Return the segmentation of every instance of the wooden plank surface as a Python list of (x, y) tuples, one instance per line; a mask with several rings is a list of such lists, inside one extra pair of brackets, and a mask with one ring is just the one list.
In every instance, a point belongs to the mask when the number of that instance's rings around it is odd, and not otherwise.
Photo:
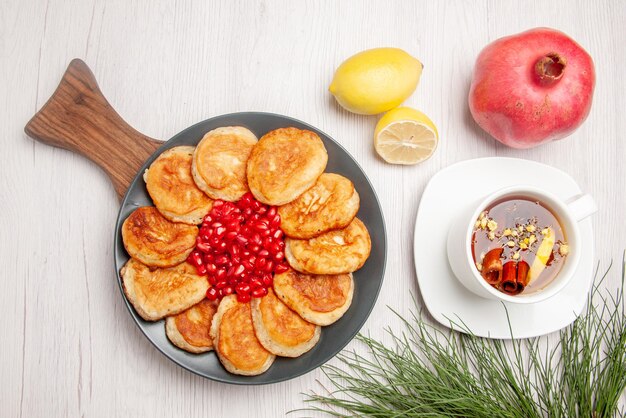
[[(107, 99), (129, 124), (149, 137), (166, 139), (194, 122), (226, 112), (256, 110), (286, 114), (315, 125), (338, 140), (361, 163), (381, 198), (389, 236), (389, 257), (384, 289), (364, 330), (385, 340), (383, 326), (397, 326), (386, 305), (405, 313), (412, 307), (410, 292), (419, 294), (413, 266), (412, 231), (421, 193), (433, 173), (457, 161), (486, 156), (511, 156), (544, 162), (570, 173), (596, 200), (600, 209), (594, 218), (596, 257), (604, 270), (612, 259), (619, 266), (626, 237), (626, 143), (622, 137), (626, 129), (626, 82), (622, 72), (626, 65), (626, 3), (622, 1), (393, 1), (202, 1), (192, 2), (120, 1), (7, 0), (0, 2), (0, 125), (4, 152), (0, 156), (0, 339), (0, 416), (278, 416), (303, 406), (301, 392), (323, 390), (316, 380), (324, 381), (320, 369), (284, 383), (260, 387), (240, 387), (215, 383), (192, 375), (170, 362), (149, 344), (133, 323), (120, 296), (113, 269), (112, 241), (118, 203), (113, 187), (101, 170), (83, 157), (34, 142), (23, 133), (23, 126), (51, 95), (71, 58), (82, 58), (91, 67)], [(538, 26), (549, 26), (565, 31), (583, 45), (595, 59), (598, 80), (591, 114), (585, 124), (567, 140), (522, 152), (496, 144), (471, 121), (466, 100), (474, 59), (483, 46), (498, 37)], [(352, 115), (337, 106), (326, 90), (335, 68), (348, 55), (375, 46), (400, 46), (419, 58), (425, 65), (420, 87), (406, 103), (427, 112), (439, 128), (442, 143), (433, 158), (415, 167), (396, 167), (383, 163), (373, 152), (372, 134), (377, 118)], [(605, 286), (618, 286), (618, 268), (614, 268)], [(352, 342), (348, 348), (363, 350)]]

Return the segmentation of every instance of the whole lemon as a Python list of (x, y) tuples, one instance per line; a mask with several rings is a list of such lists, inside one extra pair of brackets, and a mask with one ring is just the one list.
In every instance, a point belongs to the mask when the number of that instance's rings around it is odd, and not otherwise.
[(354, 113), (370, 115), (385, 112), (398, 106), (411, 95), (418, 85), (423, 66), (420, 61), (401, 49), (395, 48), (376, 48), (357, 53), (343, 62), (337, 69), (329, 89), (341, 106)]

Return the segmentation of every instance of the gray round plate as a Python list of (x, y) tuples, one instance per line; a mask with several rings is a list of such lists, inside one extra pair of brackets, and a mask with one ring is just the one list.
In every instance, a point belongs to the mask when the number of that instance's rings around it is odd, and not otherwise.
[[(373, 188), (362, 169), (344, 148), (323, 132), (301, 121), (276, 114), (256, 112), (243, 112), (219, 116), (198, 123), (184, 130), (163, 144), (143, 165), (132, 182), (122, 202), (115, 230), (114, 247), (114, 259), (118, 282), (127, 307), (136, 324), (157, 349), (174, 362), (188, 370), (201, 376), (218, 381), (237, 384), (253, 385), (273, 383), (290, 379), (308, 372), (323, 364), (337, 354), (358, 333), (374, 306), (384, 277), (387, 244), (385, 227), (381, 207)], [(163, 150), (182, 145), (196, 145), (206, 132), (218, 127), (235, 125), (247, 127), (259, 137), (274, 129), (291, 126), (316, 132), (323, 141), (329, 156), (326, 171), (340, 174), (352, 180), (360, 196), (361, 206), (357, 216), (366, 224), (372, 239), (372, 249), (370, 257), (362, 268), (354, 273), (355, 287), (353, 301), (350, 308), (340, 320), (329, 326), (323, 327), (320, 340), (312, 350), (297, 358), (278, 358), (266, 373), (251, 377), (230, 374), (223, 368), (214, 352), (191, 354), (177, 348), (166, 337), (163, 321), (149, 322), (142, 319), (125, 297), (119, 272), (129, 257), (124, 248), (121, 236), (121, 226), (126, 217), (139, 206), (153, 205), (142, 177), (145, 170)]]

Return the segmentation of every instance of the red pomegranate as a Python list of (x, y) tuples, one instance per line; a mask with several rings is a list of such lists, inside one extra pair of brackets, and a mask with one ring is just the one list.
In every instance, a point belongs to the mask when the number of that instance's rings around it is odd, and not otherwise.
[(578, 128), (586, 118), (590, 110), (595, 82), (595, 72), (592, 58), (579, 44), (562, 32), (548, 28), (536, 28), (514, 35), (498, 39), (484, 48), (477, 58), (469, 95), (469, 105), (473, 117), (480, 126), (500, 142), (514, 148), (529, 148), (568, 136)]

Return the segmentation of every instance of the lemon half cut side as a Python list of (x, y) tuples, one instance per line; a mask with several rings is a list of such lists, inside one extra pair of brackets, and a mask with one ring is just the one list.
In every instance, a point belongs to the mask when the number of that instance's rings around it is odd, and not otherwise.
[(374, 137), (374, 144), (377, 152), (385, 161), (394, 164), (412, 165), (424, 161), (432, 156), (437, 147), (439, 140), (438, 133), (435, 125), (423, 112), (407, 107), (400, 107), (390, 111), (381, 118), (376, 127)]

